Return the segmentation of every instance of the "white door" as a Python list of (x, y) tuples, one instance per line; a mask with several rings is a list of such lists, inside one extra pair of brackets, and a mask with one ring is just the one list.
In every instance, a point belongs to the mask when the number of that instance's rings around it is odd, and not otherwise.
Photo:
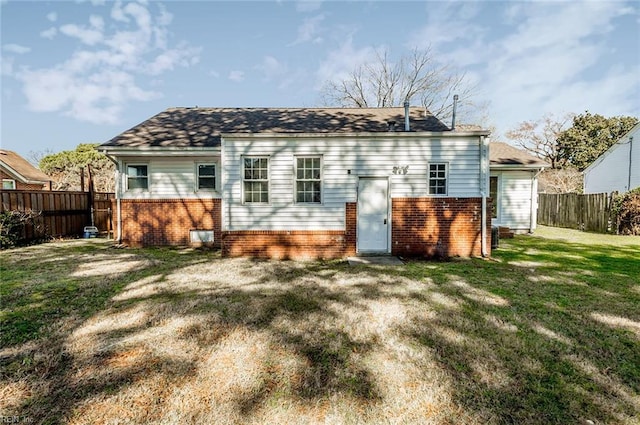
[(357, 251), (361, 253), (388, 252), (388, 179), (360, 178), (358, 186), (357, 219)]

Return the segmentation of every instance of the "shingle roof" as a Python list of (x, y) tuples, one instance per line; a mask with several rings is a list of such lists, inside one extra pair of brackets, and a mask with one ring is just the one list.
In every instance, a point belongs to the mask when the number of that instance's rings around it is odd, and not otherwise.
[[(117, 136), (101, 146), (106, 147), (215, 147), (220, 145), (220, 135), (227, 133), (243, 134), (262, 133), (345, 133), (372, 132), (389, 132), (389, 122), (395, 121), (395, 131), (404, 131), (404, 108), (264, 108), (181, 108), (168, 109)], [(410, 123), (411, 131), (421, 131), (436, 132), (449, 131), (448, 127), (430, 113), (419, 107), (410, 107)]]
[(490, 165), (494, 166), (520, 166), (534, 168), (546, 168), (550, 166), (549, 164), (536, 157), (531, 155), (524, 151), (502, 142), (491, 142), (489, 146), (490, 152)]
[(26, 160), (16, 153), (8, 150), (0, 149), (0, 163), (4, 163), (12, 170), (19, 174), (18, 178), (21, 177), (25, 180), (44, 183), (50, 181), (51, 177), (47, 175), (32, 165)]

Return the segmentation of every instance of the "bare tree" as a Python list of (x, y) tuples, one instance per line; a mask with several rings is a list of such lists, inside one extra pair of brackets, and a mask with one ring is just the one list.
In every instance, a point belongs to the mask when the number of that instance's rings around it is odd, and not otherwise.
[(561, 168), (565, 163), (560, 154), (558, 142), (558, 137), (572, 121), (575, 114), (568, 113), (558, 118), (552, 114), (547, 114), (535, 121), (525, 121), (521, 123), (514, 129), (507, 132), (505, 136), (533, 155), (550, 163), (552, 169)]
[(323, 104), (344, 107), (384, 107), (401, 106), (405, 100), (418, 102), (441, 120), (448, 120), (452, 114), (452, 94), (459, 94), (458, 106), (462, 114), (473, 112), (487, 105), (474, 103), (472, 99), (477, 87), (468, 84), (465, 73), (457, 71), (451, 64), (442, 64), (436, 61), (430, 48), (423, 50), (415, 49), (395, 62), (391, 61), (388, 49), (378, 49), (373, 60), (354, 68), (346, 78), (325, 81), (322, 91)]
[(29, 151), (26, 157), (26, 158), (33, 166), (38, 167), (41, 160), (45, 157), (54, 153), (50, 148), (46, 148), (48, 149), (37, 151)]
[(583, 175), (574, 167), (564, 167), (566, 168), (550, 169), (544, 170), (539, 177), (539, 191), (546, 193), (581, 193), (583, 189)]

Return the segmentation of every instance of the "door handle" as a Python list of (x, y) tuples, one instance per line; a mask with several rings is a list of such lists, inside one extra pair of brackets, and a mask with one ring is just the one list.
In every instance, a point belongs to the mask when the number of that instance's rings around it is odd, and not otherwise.
[(388, 224), (387, 223), (387, 219), (385, 217), (384, 221), (384, 225)]

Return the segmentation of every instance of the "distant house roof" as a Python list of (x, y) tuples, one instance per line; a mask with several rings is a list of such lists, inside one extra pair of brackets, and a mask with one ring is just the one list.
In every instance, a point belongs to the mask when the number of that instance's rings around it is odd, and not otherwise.
[(52, 178), (35, 167), (15, 152), (3, 149), (0, 149), (0, 164), (8, 173), (24, 183), (48, 183)]
[(493, 167), (505, 168), (509, 167), (528, 168), (548, 168), (550, 165), (544, 161), (522, 150), (501, 142), (491, 142), (489, 146), (490, 152), (490, 166)]
[[(205, 108), (199, 107), (191, 108), (179, 107), (167, 109), (105, 143), (100, 147), (216, 147), (220, 145), (221, 134), (233, 134), (276, 133), (280, 134), (313, 133), (346, 133), (404, 131), (404, 107), (386, 108)], [(415, 132), (445, 132), (450, 130), (445, 124), (423, 108), (410, 107), (410, 131)]]

